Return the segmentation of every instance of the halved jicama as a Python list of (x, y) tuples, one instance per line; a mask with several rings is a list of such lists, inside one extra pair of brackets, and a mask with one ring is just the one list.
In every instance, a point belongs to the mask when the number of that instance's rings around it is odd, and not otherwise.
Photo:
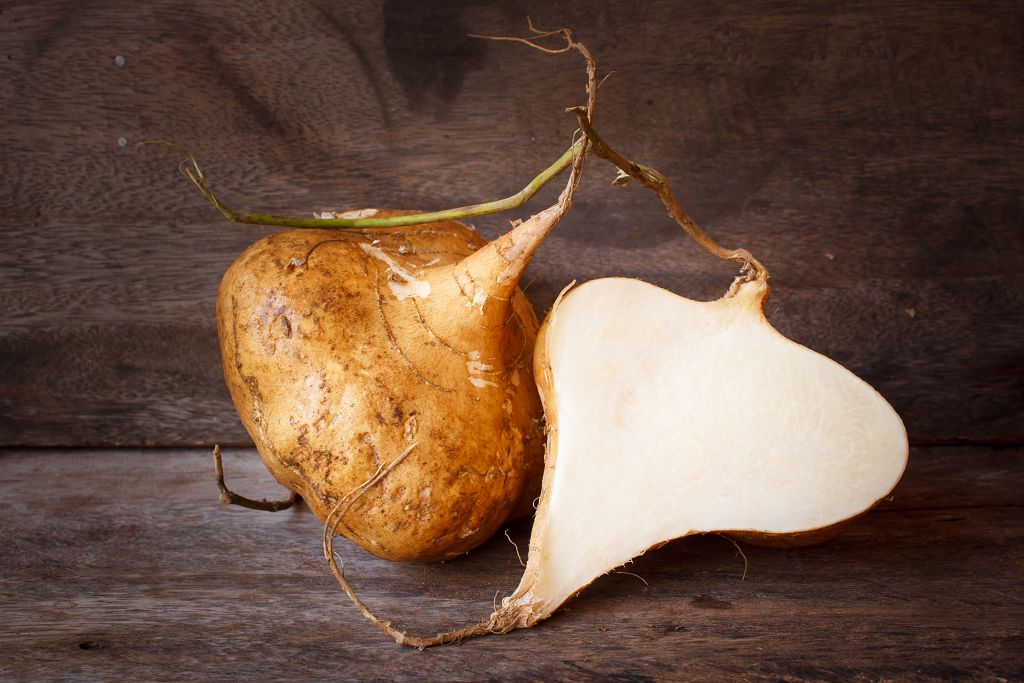
[(620, 169), (618, 181), (633, 180), (654, 191), (680, 226), (713, 255), (743, 263), (743, 272), (720, 301), (697, 303), (640, 281), (616, 278), (587, 282), (555, 305), (539, 332), (534, 366), (549, 429), (542, 493), (531, 538), (529, 558), (521, 584), (489, 619), (490, 629), (504, 631), (536, 624), (589, 582), (652, 547), (693, 533), (728, 532), (747, 541), (790, 545), (827, 540), (842, 523), (866, 511), (896, 487), (908, 460), (908, 439), (901, 419), (880, 394), (839, 364), (780, 335), (765, 318), (762, 307), (769, 291), (766, 268), (746, 250), (722, 248), (695, 223), (674, 197), (661, 173), (624, 158), (598, 135), (582, 109), (575, 112), (594, 152)]
[(906, 432), (898, 415), (873, 388), (833, 361), (781, 336), (766, 320), (761, 307), (769, 287), (761, 280), (743, 282), (718, 302), (696, 302), (637, 280), (613, 278), (588, 282), (570, 293), (549, 315), (539, 336), (534, 366), (550, 428), (544, 486), (532, 534), (528, 564), (520, 586), (498, 611), (516, 615), (516, 627), (526, 627), (544, 618), (591, 581), (651, 548), (674, 538), (709, 532), (734, 532), (745, 540), (793, 544), (823, 540), (837, 525), (865, 511), (891, 491), (905, 470), (908, 448)]

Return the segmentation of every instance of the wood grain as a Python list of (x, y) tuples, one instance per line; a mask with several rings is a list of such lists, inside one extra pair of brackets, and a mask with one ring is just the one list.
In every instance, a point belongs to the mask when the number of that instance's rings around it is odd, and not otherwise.
[[(499, 197), (517, 189), (563, 150), (575, 126), (563, 109), (584, 99), (579, 60), (469, 39), (466, 32), (520, 33), (527, 15), (543, 26), (572, 25), (614, 75), (602, 89), (598, 122), (603, 134), (626, 154), (663, 170), (693, 215), (724, 244), (749, 247), (773, 273), (772, 318), (785, 333), (847, 365), (891, 399), (915, 439), (1024, 439), (1024, 283), (1019, 275), (1024, 174), (1024, 11), (1018, 1), (873, 1), (857, 3), (754, 1), (563, 2), (464, 0), (442, 6), (409, 0), (340, 3), (152, 2), (130, 7), (111, 1), (45, 0), (0, 6), (0, 308), (0, 445), (106, 445), (248, 443), (221, 382), (212, 312), (217, 281), (231, 260), (265, 230), (229, 225), (175, 172), (176, 155), (134, 144), (150, 137), (173, 140), (196, 151), (216, 188), (236, 206), (291, 213), (371, 205), (434, 208)], [(530, 298), (542, 313), (566, 282), (608, 275), (641, 277), (693, 298), (717, 298), (732, 272), (685, 242), (649, 192), (608, 187), (612, 169), (594, 162), (573, 211), (540, 253), (527, 276)], [(508, 217), (476, 220), (484, 233), (495, 236)], [(556, 192), (552, 187), (529, 208), (536, 210)]]
[[(607, 680), (1020, 680), (1024, 675), (1024, 596), (1019, 589), (1024, 546), (1020, 517), (1024, 484), (1024, 453), (1019, 449), (944, 448), (914, 451), (907, 475), (891, 499), (853, 524), (845, 535), (825, 545), (787, 551), (742, 546), (749, 568), (729, 541), (713, 536), (676, 541), (599, 580), (550, 620), (533, 629), (422, 652), (400, 648), (359, 615), (330, 577), (320, 549), (320, 524), (305, 508), (279, 513), (261, 513), (219, 505), (208, 451), (8, 451), (0, 454), (0, 538), (5, 539), (0, 561), (0, 678), (18, 680), (180, 680), (184, 675), (203, 680)], [(521, 573), (513, 548), (500, 536), (465, 558), (443, 565), (395, 564), (373, 558), (344, 542), (339, 544), (356, 591), (379, 613), (418, 633), (452, 627), (486, 616), (496, 590), (511, 592)], [(261, 498), (279, 493), (252, 450), (228, 451), (225, 465), (230, 485)], [(512, 532), (522, 548), (530, 531), (523, 525)]]

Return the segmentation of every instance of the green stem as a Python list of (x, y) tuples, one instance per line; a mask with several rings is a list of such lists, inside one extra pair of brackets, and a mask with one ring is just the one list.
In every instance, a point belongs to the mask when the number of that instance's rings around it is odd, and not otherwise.
[(303, 228), (376, 228), (412, 225), (443, 220), (453, 220), (496, 213), (516, 208), (526, 203), (547, 183), (571, 165), (575, 152), (585, 144), (585, 139), (578, 141), (520, 191), (508, 197), (493, 201), (438, 211), (380, 218), (304, 218), (238, 211), (228, 207), (206, 186), (206, 178), (193, 155), (182, 147), (165, 141), (149, 141), (139, 144), (155, 144), (169, 147), (185, 153), (186, 161), (182, 162), (181, 170), (198, 188), (213, 206), (229, 219), (237, 223)]

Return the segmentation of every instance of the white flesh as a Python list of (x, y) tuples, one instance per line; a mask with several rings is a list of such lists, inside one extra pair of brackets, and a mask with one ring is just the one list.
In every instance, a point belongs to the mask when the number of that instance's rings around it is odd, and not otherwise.
[(760, 306), (766, 288), (754, 282), (743, 285), (736, 296), (706, 303), (692, 301), (640, 281), (617, 278), (592, 281), (572, 291), (550, 316), (545, 339), (552, 383), (545, 391), (545, 403), (556, 415), (549, 444), (555, 463), (547, 471), (524, 582), (505, 606), (527, 606), (541, 619), (595, 578), (664, 541), (694, 533), (745, 530), (777, 534), (812, 530), (838, 523), (863, 512), (891, 491), (904, 471), (908, 447), (905, 429), (896, 412), (874, 389), (837, 363), (783, 337), (764, 318)]

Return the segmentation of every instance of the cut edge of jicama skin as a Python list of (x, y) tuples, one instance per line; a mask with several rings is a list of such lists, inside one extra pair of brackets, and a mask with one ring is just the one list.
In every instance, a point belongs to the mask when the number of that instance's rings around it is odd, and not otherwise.
[[(671, 540), (695, 534), (719, 532), (747, 541), (769, 545), (793, 546), (826, 540), (887, 496), (901, 478), (907, 462), (908, 448), (906, 430), (894, 410), (876, 390), (838, 363), (783, 336), (766, 319), (762, 310), (769, 288), (763, 281), (744, 282), (720, 300), (709, 302), (696, 302), (643, 282), (622, 278), (608, 278), (589, 282), (557, 300), (540, 330), (535, 355), (535, 372), (548, 423), (548, 442), (542, 491), (530, 543), (529, 559), (517, 591), (504, 600), (498, 612), (518, 627), (528, 627), (551, 615), (558, 607), (596, 579), (649, 550)], [(719, 316), (727, 332), (714, 342), (725, 343), (738, 332), (755, 335), (755, 343), (775, 344), (783, 355), (806, 354), (807, 366), (829, 372), (848, 391), (859, 392), (865, 404), (872, 404), (887, 433), (881, 440), (886, 442), (888, 470), (873, 483), (874, 488), (834, 514), (817, 516), (814, 524), (790, 525), (746, 523), (684, 524), (670, 520), (659, 530), (637, 539), (635, 544), (578, 574), (551, 579), (552, 567), (566, 566), (564, 560), (588, 555), (588, 549), (559, 547), (559, 540), (552, 540), (552, 499), (559, 483), (558, 468), (561, 444), (562, 404), (574, 405), (565, 387), (555, 387), (560, 355), (567, 352), (558, 347), (564, 317), (573, 315), (573, 305), (607, 287), (626, 287), (635, 293), (643, 289), (642, 297), (670, 297), (673, 305), (689, 309), (687, 315)], [(625, 329), (620, 320), (608, 323), (612, 335)], [(608, 435), (607, 424), (601, 423), (596, 431)], [(596, 501), (595, 509), (608, 507), (602, 501)], [(594, 316), (583, 316), (580, 320), (595, 321)], [(654, 333), (644, 330), (642, 335), (645, 339)], [(559, 553), (569, 553), (568, 558), (558, 558)]]

